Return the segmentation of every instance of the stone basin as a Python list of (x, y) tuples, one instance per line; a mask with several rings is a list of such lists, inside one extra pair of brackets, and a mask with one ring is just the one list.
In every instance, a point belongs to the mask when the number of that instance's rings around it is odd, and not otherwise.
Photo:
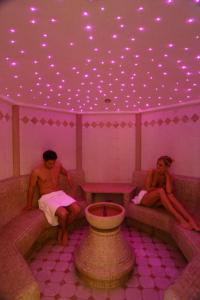
[(107, 202), (101, 202), (97, 203), (91, 204), (86, 208), (85, 213), (85, 215), (87, 220), (91, 226), (98, 229), (107, 230), (116, 228), (123, 222), (125, 215), (125, 210), (122, 206), (115, 203)]

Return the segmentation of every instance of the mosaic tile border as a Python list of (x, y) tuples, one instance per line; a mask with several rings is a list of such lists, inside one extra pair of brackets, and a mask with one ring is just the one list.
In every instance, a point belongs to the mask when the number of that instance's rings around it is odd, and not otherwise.
[(145, 126), (145, 127), (152, 126), (152, 127), (158, 125), (158, 126), (167, 125), (176, 125), (182, 123), (180, 122), (185, 123), (193, 122), (195, 123), (200, 120), (200, 116), (198, 114), (194, 114), (191, 116), (185, 115), (181, 116), (177, 116), (173, 118), (169, 118), (163, 119), (160, 118), (156, 120), (146, 121), (145, 121), (141, 124)]
[(47, 125), (52, 126), (54, 125), (58, 127), (62, 126), (66, 127), (70, 127), (72, 128), (76, 126), (75, 122), (65, 120), (63, 121), (58, 120), (54, 120), (51, 118), (47, 119), (43, 118), (31, 117), (25, 116), (20, 119), (21, 123), (22, 121), (26, 126), (26, 124), (31, 123), (34, 125)]
[(11, 116), (7, 113), (3, 113), (1, 110), (0, 112), (0, 121), (3, 121), (4, 119), (8, 122), (11, 118)]
[(131, 128), (135, 126), (135, 123), (130, 121), (131, 122), (120, 121), (122, 122), (112, 122), (108, 121), (106, 122), (100, 121), (102, 122), (85, 122), (81, 125), (85, 128), (90, 128), (88, 127), (95, 128), (106, 128), (104, 127), (109, 128)]

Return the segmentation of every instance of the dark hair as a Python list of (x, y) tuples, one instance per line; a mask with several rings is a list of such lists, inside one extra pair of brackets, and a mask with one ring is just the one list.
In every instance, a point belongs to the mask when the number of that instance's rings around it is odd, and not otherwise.
[(161, 160), (164, 162), (165, 166), (170, 167), (173, 161), (174, 160), (170, 157), (166, 155), (164, 156), (162, 156), (158, 158), (157, 162)]
[(48, 150), (43, 153), (43, 158), (45, 161), (52, 160), (56, 160), (57, 159), (57, 155), (55, 151), (51, 150)]

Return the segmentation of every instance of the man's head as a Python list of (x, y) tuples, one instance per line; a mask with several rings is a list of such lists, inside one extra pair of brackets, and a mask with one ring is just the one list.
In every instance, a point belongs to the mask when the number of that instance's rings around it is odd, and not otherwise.
[(54, 167), (57, 157), (57, 155), (55, 151), (51, 150), (48, 150), (44, 152), (43, 155), (44, 164), (46, 168), (50, 169)]

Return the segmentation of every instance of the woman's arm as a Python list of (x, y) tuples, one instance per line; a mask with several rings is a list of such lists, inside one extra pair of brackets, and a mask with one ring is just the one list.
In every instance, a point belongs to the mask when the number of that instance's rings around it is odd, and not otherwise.
[(171, 194), (172, 192), (172, 177), (168, 171), (167, 171), (165, 175), (166, 175), (166, 190), (167, 194)]
[(145, 188), (147, 191), (151, 191), (155, 189), (155, 186), (153, 184), (153, 176), (154, 172), (155, 171), (152, 170), (148, 171), (145, 181)]

